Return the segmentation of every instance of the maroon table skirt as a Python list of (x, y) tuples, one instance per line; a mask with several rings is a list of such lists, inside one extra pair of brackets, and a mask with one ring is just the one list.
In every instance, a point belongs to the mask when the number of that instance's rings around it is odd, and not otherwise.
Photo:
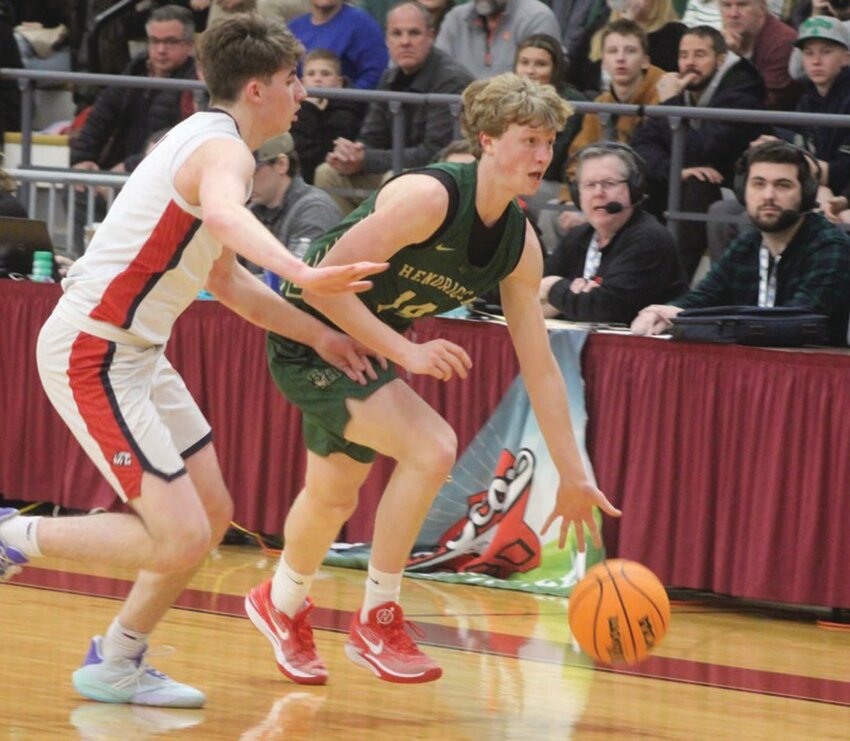
[[(604, 536), (610, 553), (644, 562), (667, 584), (751, 598), (850, 608), (850, 569), (843, 547), (850, 522), (850, 354), (825, 351), (778, 351), (739, 347), (684, 344), (626, 336), (590, 335), (583, 356), (589, 422), (588, 448), (601, 487), (625, 512), (621, 522), (607, 521)], [(245, 527), (267, 533), (277, 532), (303, 481), (305, 458), (300, 433), (300, 414), (278, 394), (266, 369), (263, 334), (216, 303), (198, 301), (180, 318), (166, 352), (211, 422), (224, 475), (236, 503), (236, 520)], [(0, 491), (9, 499), (48, 501), (75, 509), (115, 506), (115, 498), (52, 409), (38, 382), (34, 353), (37, 333), (59, 296), (58, 286), (0, 281)], [(454, 426), (462, 449), (480, 429), (518, 371), (507, 330), (500, 325), (445, 319), (419, 321), (414, 331), (421, 341), (441, 336), (464, 346), (475, 363), (471, 378), (444, 383), (420, 376), (409, 379), (414, 388)], [(369, 540), (375, 507), (392, 464), (380, 458), (362, 491), (360, 507), (340, 537), (352, 541)]]

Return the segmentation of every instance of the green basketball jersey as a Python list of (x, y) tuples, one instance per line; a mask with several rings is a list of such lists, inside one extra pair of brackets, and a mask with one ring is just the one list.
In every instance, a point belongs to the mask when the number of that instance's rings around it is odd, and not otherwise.
[[(491, 290), (515, 268), (521, 255), (525, 239), (526, 219), (521, 207), (514, 201), (509, 206), (502, 236), (487, 265), (478, 267), (469, 261), (469, 249), (475, 217), (475, 201), (477, 164), (439, 163), (413, 172), (423, 172), (436, 168), (447, 172), (457, 182), (458, 196), (456, 202), (450, 202), (449, 212), (443, 225), (429, 241), (403, 248), (390, 258), (388, 270), (372, 277), (373, 288), (357, 295), (378, 318), (399, 331), (405, 331), (414, 319), (445, 312), (458, 307)], [(377, 191), (338, 225), (314, 242), (304, 258), (310, 265), (316, 265), (347, 230), (373, 212)], [(280, 291), (292, 303), (329, 323), (328, 319), (314, 311), (302, 301), (300, 288), (285, 281)]]

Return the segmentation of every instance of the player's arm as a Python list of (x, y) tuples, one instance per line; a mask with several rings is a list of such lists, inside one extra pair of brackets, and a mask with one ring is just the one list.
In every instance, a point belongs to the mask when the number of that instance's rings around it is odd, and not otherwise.
[(293, 256), (253, 215), (245, 205), (246, 192), (253, 176), (255, 164), (251, 155), (244, 143), (228, 139), (212, 139), (201, 145), (179, 169), (175, 177), (175, 188), (191, 204), (200, 206), (204, 225), (213, 238), (242, 255), (249, 260), (303, 287), (322, 294), (367, 290), (372, 284), (364, 277), (382, 271), (387, 266), (366, 263), (341, 265), (327, 269), (318, 269), (306, 265)]
[(618, 517), (620, 513), (590, 481), (581, 458), (571, 423), (566, 387), (559, 367), (551, 349), (538, 298), (538, 289), (542, 274), (542, 260), (540, 247), (533, 229), (528, 225), (523, 253), (516, 270), (501, 283), (502, 306), (519, 362), (521, 371), (532, 407), (560, 479), (554, 508), (543, 527), (544, 533), (558, 517), (562, 518), (559, 544), (563, 547), (571, 523), (575, 523), (579, 548), (584, 551), (584, 534), (582, 525), (586, 523), (597, 546), (601, 546), (601, 538), (592, 516), (592, 505), (599, 506), (605, 513)]
[[(427, 175), (411, 174), (396, 179), (382, 188), (373, 212), (346, 232), (328, 252), (320, 264), (324, 267), (362, 262), (383, 262), (406, 246), (422, 242), (431, 237), (444, 221), (448, 210), (448, 194), (445, 187), (434, 178)], [(440, 339), (421, 344), (412, 342), (381, 321), (354, 295), (319, 296), (306, 290), (303, 299), (327, 316), (349, 335), (411, 372), (431, 375), (442, 380), (449, 380), (455, 373), (465, 378), (471, 362), (466, 352), (453, 343)]]
[[(344, 372), (352, 379), (360, 383), (366, 383), (366, 377), (377, 378), (365, 348), (354, 340), (287, 302), (238, 263), (233, 252), (225, 248), (209, 274), (206, 287), (221, 303), (251, 323), (314, 348), (323, 359)], [(384, 358), (379, 358), (380, 363), (385, 364)]]

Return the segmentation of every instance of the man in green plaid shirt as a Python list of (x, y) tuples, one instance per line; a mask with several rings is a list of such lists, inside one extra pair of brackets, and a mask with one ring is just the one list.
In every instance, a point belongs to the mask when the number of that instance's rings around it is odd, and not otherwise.
[(755, 306), (803, 306), (830, 317), (830, 339), (835, 344), (847, 345), (850, 308), (850, 237), (819, 213), (814, 212), (818, 182), (811, 157), (798, 148), (781, 141), (771, 141), (750, 149), (741, 165), (739, 197), (743, 196), (748, 215), (756, 228), (745, 232), (733, 241), (705, 278), (692, 290), (666, 305), (649, 305), (641, 311), (630, 327), (635, 334), (658, 334), (671, 328), (671, 319), (684, 309), (732, 305)]

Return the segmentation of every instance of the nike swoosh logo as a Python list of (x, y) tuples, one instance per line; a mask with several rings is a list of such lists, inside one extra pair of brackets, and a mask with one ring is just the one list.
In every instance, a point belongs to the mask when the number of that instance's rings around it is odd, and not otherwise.
[(358, 627), (357, 633), (364, 642), (373, 654), (378, 655), (382, 653), (384, 644), (382, 640), (377, 643), (372, 643)]
[(278, 636), (284, 641), (289, 641), (290, 633), (287, 629), (279, 627), (274, 621), (272, 624), (275, 631)]
[(454, 251), (454, 247), (450, 247), (440, 244), (435, 247), (436, 251)]

